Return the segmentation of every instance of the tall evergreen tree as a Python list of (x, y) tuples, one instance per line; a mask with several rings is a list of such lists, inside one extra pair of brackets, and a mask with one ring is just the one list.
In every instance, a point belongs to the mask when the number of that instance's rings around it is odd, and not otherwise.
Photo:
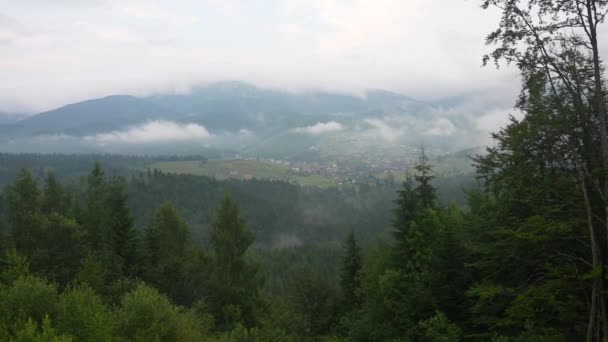
[(120, 257), (125, 275), (135, 275), (138, 261), (138, 254), (137, 231), (135, 230), (134, 221), (131, 211), (127, 204), (127, 197), (125, 192), (124, 181), (119, 178), (115, 178), (108, 184), (105, 202), (105, 218), (102, 222), (107, 234), (107, 246), (111, 252)]
[(436, 208), (436, 190), (431, 183), (434, 177), (432, 173), (432, 166), (429, 162), (423, 146), (419, 158), (419, 163), (415, 167), (417, 174), (415, 175), (415, 179), (418, 183), (416, 189), (418, 200), (422, 208)]
[(99, 250), (104, 246), (105, 238), (103, 223), (105, 222), (106, 214), (104, 204), (107, 190), (105, 176), (101, 166), (99, 162), (95, 162), (94, 166), (87, 178), (87, 185), (84, 211), (82, 220), (87, 233), (87, 238), (89, 246), (94, 250)]
[(84, 238), (84, 231), (74, 218), (68, 218), (56, 212), (52, 212), (45, 219), (40, 231), (40, 241), (38, 245), (36, 253), (30, 259), (31, 270), (36, 273), (43, 275), (48, 279), (57, 283), (62, 286), (67, 285), (74, 277), (77, 273), (79, 269), (85, 253)]
[(194, 258), (188, 244), (188, 227), (186, 222), (179, 214), (174, 206), (167, 202), (156, 210), (151, 226), (145, 231), (144, 242), (146, 264), (145, 269), (146, 281), (154, 285), (161, 291), (180, 304), (187, 302), (186, 298), (190, 297), (186, 292), (192, 292), (192, 289), (186, 289), (187, 268)]
[(42, 196), (42, 209), (44, 213), (48, 215), (52, 212), (55, 212), (64, 216), (70, 216), (70, 211), (72, 208), (72, 198), (70, 193), (64, 189), (62, 185), (57, 178), (54, 172), (50, 171), (46, 173)]
[(347, 312), (351, 312), (360, 308), (361, 302), (361, 295), (360, 291), (361, 283), (361, 277), (362, 261), (361, 250), (357, 243), (354, 232), (350, 232), (344, 244), (344, 255), (342, 261), (342, 267), (340, 277), (340, 282), (343, 298), (344, 308)]
[(7, 218), (11, 228), (11, 236), (16, 249), (20, 253), (29, 258), (35, 253), (38, 241), (40, 237), (39, 233), (43, 222), (43, 216), (41, 210), (41, 194), (37, 183), (28, 169), (21, 169), (13, 185), (8, 187), (6, 193)]
[(0, 218), (0, 256), (3, 256), (6, 250), (8, 249), (9, 245), (8, 239), (6, 233), (6, 229), (5, 224), (1, 217)]
[(179, 214), (173, 204), (166, 202), (161, 207), (156, 210), (151, 227), (146, 232), (145, 237), (147, 252), (149, 256), (153, 259), (152, 263), (157, 264), (161, 261), (173, 258), (181, 258), (185, 253), (187, 248), (188, 234), (188, 227), (186, 222)]
[(415, 189), (411, 179), (405, 182), (403, 189), (398, 192), (397, 207), (394, 211), (393, 232), (394, 241), (391, 250), (390, 268), (380, 276), (380, 287), (386, 312), (385, 320), (389, 321), (393, 328), (393, 339), (400, 335), (412, 339), (419, 339), (421, 333), (417, 322), (429, 318), (436, 308), (433, 292), (433, 285), (436, 280), (440, 264), (439, 244), (443, 228), (442, 223), (436, 210), (436, 189), (431, 185), (432, 175), (432, 169), (423, 150), (420, 157), (420, 163), (416, 168), (417, 173), (415, 177), (418, 184)]
[(408, 177), (403, 184), (403, 188), (397, 191), (397, 198), (395, 202), (395, 209), (393, 209), (393, 218), (392, 233), (395, 245), (392, 249), (393, 253), (393, 266), (397, 268), (403, 267), (403, 266), (407, 260), (407, 253), (405, 252), (408, 248), (408, 244), (407, 237), (411, 222), (414, 220), (419, 210), (419, 200), (416, 192), (413, 187), (413, 182), (411, 177)]
[[(43, 193), (41, 194), (35, 181), (29, 171), (23, 170), (13, 185), (9, 187), (7, 195), (8, 217), (13, 229), (12, 236), (17, 251), (28, 259), (31, 270), (63, 285), (67, 283), (76, 274), (82, 255), (82, 241), (83, 233), (80, 226), (74, 219), (64, 216), (67, 212), (67, 208), (61, 208), (65, 203), (67, 195), (58, 181), (52, 175), (48, 176)], [(64, 210), (64, 214), (57, 212)]]
[(230, 197), (226, 195), (217, 210), (216, 218), (210, 228), (209, 235), (210, 245), (212, 250), (214, 291), (210, 298), (214, 309), (215, 316), (220, 327), (228, 327), (235, 323), (240, 322), (248, 326), (252, 326), (256, 320), (256, 312), (259, 306), (258, 295), (260, 281), (257, 275), (257, 269), (247, 259), (245, 255), (248, 249), (254, 240), (253, 234), (247, 229), (244, 219), (240, 215), (239, 207)]

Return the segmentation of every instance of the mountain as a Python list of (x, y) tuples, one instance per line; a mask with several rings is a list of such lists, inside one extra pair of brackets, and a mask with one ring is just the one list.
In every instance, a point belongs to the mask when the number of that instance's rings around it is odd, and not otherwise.
[(358, 157), (372, 155), (379, 160), (402, 155), (405, 150), (423, 143), (439, 152), (451, 152), (479, 144), (475, 123), (471, 114), (454, 112), (450, 106), (453, 101), (431, 103), (419, 101), (403, 95), (382, 90), (370, 90), (362, 96), (325, 92), (290, 92), (261, 88), (246, 83), (230, 81), (194, 87), (188, 94), (157, 94), (145, 97), (117, 95), (75, 103), (29, 117), (12, 124), (0, 125), (0, 151), (94, 153), (167, 153), (190, 154), (212, 149), (234, 153), (272, 158), (332, 158), (336, 155)]
[(243, 82), (221, 82), (193, 88), (189, 94), (164, 95), (151, 96), (149, 100), (159, 105), (173, 109), (202, 124), (211, 129), (226, 130), (236, 130), (244, 128), (255, 130), (291, 126), (308, 123), (317, 120), (326, 120), (331, 113), (361, 111), (368, 110), (365, 99), (349, 95), (319, 92), (299, 93), (292, 93), (260, 88)]
[(212, 130), (222, 130), (233, 131), (243, 129), (253, 130), (295, 127), (299, 125), (313, 124), (318, 121), (331, 120), (336, 116), (374, 116), (411, 109), (420, 104), (412, 99), (399, 94), (376, 90), (368, 92), (365, 97), (322, 92), (292, 93), (260, 88), (241, 82), (221, 82), (195, 87), (189, 94), (162, 94), (145, 97), (138, 97), (126, 95), (117, 95), (71, 104), (26, 118), (16, 123), (15, 127), (21, 133), (35, 134), (56, 133), (83, 135), (101, 132), (153, 120), (185, 121), (198, 123)]
[(15, 123), (25, 116), (25, 114), (19, 113), (14, 113), (0, 112), (0, 125), (4, 125), (13, 124)]
[(175, 112), (142, 98), (125, 95), (115, 95), (97, 99), (89, 100), (68, 105), (23, 119), (15, 124), (20, 133), (37, 134), (61, 133), (68, 134), (88, 134), (121, 128), (126, 125), (135, 124), (155, 119), (160, 119), (175, 116)]

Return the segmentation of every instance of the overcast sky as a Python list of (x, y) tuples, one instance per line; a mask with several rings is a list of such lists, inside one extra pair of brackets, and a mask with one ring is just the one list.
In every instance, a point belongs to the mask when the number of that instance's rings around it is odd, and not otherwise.
[(481, 68), (481, 56), (489, 49), (483, 45), (484, 36), (497, 24), (498, 12), (481, 10), (478, 0), (189, 0), (0, 0), (0, 111), (40, 111), (88, 98), (120, 93), (142, 95), (154, 92), (187, 91), (192, 84), (222, 80), (244, 80), (261, 86), (299, 91), (311, 89), (361, 93), (364, 89), (381, 88), (423, 99), (429, 99), (473, 93), (489, 94), (503, 103), (512, 104), (519, 85), (514, 70)]

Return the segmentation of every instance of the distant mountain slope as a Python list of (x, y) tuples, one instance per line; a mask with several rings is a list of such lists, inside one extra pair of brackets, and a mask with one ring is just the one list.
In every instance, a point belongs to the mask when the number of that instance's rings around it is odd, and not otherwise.
[(18, 113), (12, 113), (0, 112), (0, 125), (12, 124), (16, 122), (25, 116), (24, 114)]
[(302, 124), (306, 124), (316, 120), (327, 120), (330, 114), (342, 112), (363, 112), (369, 110), (369, 106), (364, 98), (349, 95), (318, 92), (300, 93), (292, 93), (260, 88), (241, 82), (221, 82), (193, 88), (190, 94), (157, 95), (147, 98), (152, 102), (178, 111), (211, 129), (228, 130), (237, 130), (242, 128), (253, 129), (268, 129), (272, 127), (287, 127)]
[(162, 94), (143, 98), (125, 95), (115, 95), (71, 104), (24, 119), (16, 123), (19, 133), (37, 134), (48, 133), (63, 133), (75, 135), (89, 134), (158, 119), (199, 123), (212, 130), (236, 131), (243, 128), (251, 130), (269, 130), (289, 128), (332, 120), (337, 116), (344, 118), (355, 116), (364, 117), (371, 117), (408, 111), (412, 114), (426, 105), (402, 95), (385, 91), (376, 90), (368, 92), (366, 98), (352, 95), (320, 92), (292, 93), (260, 88), (241, 82), (220, 82), (208, 85), (196, 87), (188, 94)]
[[(29, 117), (12, 124), (0, 124), (0, 150), (22, 152), (80, 152), (92, 153), (100, 151), (116, 153), (171, 153), (190, 154), (213, 149), (271, 158), (307, 158), (321, 155), (330, 158), (341, 155), (380, 161), (403, 156), (406, 150), (422, 143), (429, 144), (439, 152), (450, 152), (479, 144), (479, 128), (472, 113), (455, 110), (452, 103), (461, 103), (464, 99), (430, 103), (415, 100), (403, 95), (381, 90), (371, 90), (362, 96), (325, 92), (291, 92), (261, 88), (246, 83), (230, 81), (194, 87), (188, 94), (160, 94), (144, 97), (117, 95), (75, 103)], [(165, 122), (149, 123), (156, 120)]]
[(126, 125), (134, 124), (153, 119), (160, 119), (175, 116), (174, 112), (145, 99), (126, 95), (115, 95), (97, 99), (89, 100), (64, 106), (50, 111), (44, 112), (22, 120), (17, 123), (23, 133), (51, 133), (86, 134), (120, 128)]

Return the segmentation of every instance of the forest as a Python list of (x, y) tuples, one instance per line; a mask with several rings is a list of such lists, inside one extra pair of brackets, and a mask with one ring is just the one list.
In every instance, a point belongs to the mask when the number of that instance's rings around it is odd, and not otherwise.
[[(493, 50), (483, 58), (484, 64), (514, 64), (521, 74), (521, 91), (511, 121), (496, 133), (486, 152), (473, 157), (478, 183), (466, 189), (466, 203), (440, 201), (430, 159), (422, 152), (414, 169), (402, 184), (379, 181), (354, 188), (309, 189), (282, 182), (258, 180), (242, 181), (149, 172), (107, 172), (115, 166), (90, 160), (86, 173), (67, 166), (71, 159), (65, 155), (65, 171), (20, 169), (2, 192), (0, 231), (0, 341), (522, 341), (606, 341), (608, 337), (607, 281), (608, 245), (608, 135), (604, 69), (598, 35), (608, 9), (607, 1), (483, 0), (482, 7), (500, 9), (498, 28), (486, 37)], [(1, 160), (17, 164), (19, 156), (4, 155)]]

